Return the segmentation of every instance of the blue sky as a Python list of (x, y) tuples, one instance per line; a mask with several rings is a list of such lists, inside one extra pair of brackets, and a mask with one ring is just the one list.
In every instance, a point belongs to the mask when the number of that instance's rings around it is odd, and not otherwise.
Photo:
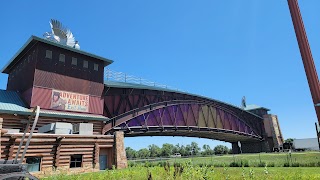
[[(193, 93), (203, 95), (226, 102), (240, 105), (242, 96), (247, 96), (247, 104), (255, 104), (269, 108), (273, 114), (277, 113), (284, 138), (301, 138), (316, 137), (314, 123), (317, 121), (313, 105), (286, 0), (268, 1), (246, 0), (231, 0), (227, 1), (209, 0), (198, 1), (184, 0), (161, 0), (150, 1), (146, 0), (128, 1), (90, 1), (86, 4), (81, 1), (22, 1), (0, 1), (1, 38), (0, 43), (0, 67), (3, 67), (31, 35), (41, 36), (44, 32), (49, 31), (49, 20), (54, 17), (70, 28), (80, 43), (81, 49), (114, 60), (113, 64), (108, 67), (111, 69), (142, 77)], [(320, 10), (320, 1), (316, 0), (300, 1), (300, 6), (316, 66), (320, 64)], [(208, 144), (213, 147), (223, 142), (196, 138), (174, 137), (142, 137), (140, 138), (125, 138), (126, 145), (138, 149), (153, 143), (160, 145), (167, 142), (172, 143), (188, 144), (192, 141), (196, 141), (201, 145)], [(7, 75), (0, 74), (0, 89), (6, 89)]]

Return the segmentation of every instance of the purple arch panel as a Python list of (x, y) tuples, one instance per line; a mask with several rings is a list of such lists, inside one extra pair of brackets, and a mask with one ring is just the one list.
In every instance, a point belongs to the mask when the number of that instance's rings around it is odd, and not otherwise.
[(155, 112), (149, 112), (149, 114), (148, 112), (149, 116), (147, 120), (147, 125), (150, 126), (159, 126), (159, 123), (157, 121), (157, 113)]
[(182, 109), (181, 111), (182, 107), (180, 105), (177, 109), (176, 114), (176, 125), (179, 126), (186, 126), (186, 123), (184, 119)]

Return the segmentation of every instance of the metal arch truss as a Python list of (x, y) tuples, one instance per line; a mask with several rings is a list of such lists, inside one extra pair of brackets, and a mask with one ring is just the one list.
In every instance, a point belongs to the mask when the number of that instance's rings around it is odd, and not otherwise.
[(124, 131), (127, 136), (182, 136), (197, 137), (220, 140), (229, 142), (244, 141), (258, 141), (263, 139), (261, 135), (257, 130), (256, 126), (249, 124), (230, 110), (212, 102), (208, 102), (193, 100), (172, 100), (174, 101), (169, 101), (152, 104), (131, 110), (115, 117), (111, 119), (108, 124), (106, 124), (103, 130), (103, 134), (112, 133), (115, 131)]

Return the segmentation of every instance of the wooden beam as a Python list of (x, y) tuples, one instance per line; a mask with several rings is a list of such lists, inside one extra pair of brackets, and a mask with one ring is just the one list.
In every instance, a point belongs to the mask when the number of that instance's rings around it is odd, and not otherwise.
[(61, 142), (62, 138), (57, 138), (56, 141), (55, 151), (54, 158), (54, 165), (55, 167), (59, 167), (60, 161), (60, 156), (61, 146)]
[(61, 147), (60, 152), (78, 152), (78, 151), (82, 152), (89, 151), (93, 151), (93, 148), (74, 148), (66, 149), (62, 148)]
[(99, 148), (112, 148), (113, 146), (113, 144), (109, 145), (99, 145)]
[(61, 144), (61, 148), (94, 148), (95, 145), (81, 145), (83, 144), (75, 145), (71, 145)]

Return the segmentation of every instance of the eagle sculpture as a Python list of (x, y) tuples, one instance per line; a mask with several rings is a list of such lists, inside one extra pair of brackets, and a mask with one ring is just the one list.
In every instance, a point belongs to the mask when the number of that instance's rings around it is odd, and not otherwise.
[(75, 38), (70, 30), (62, 25), (62, 23), (57, 20), (51, 19), (50, 23), (49, 21), (51, 28), (51, 33), (49, 32), (44, 33), (44, 37), (49, 40), (65, 45), (78, 49), (80, 49), (80, 47), (78, 41), (75, 40)]

